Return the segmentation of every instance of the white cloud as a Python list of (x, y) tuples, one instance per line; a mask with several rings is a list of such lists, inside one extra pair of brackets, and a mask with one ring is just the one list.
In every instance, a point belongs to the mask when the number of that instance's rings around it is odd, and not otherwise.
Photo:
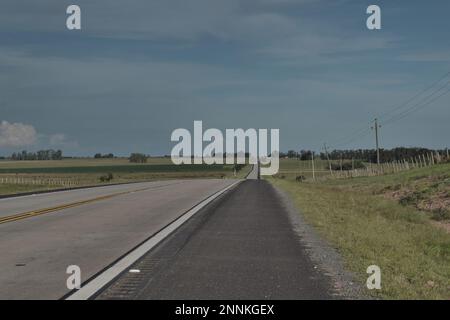
[(0, 147), (20, 147), (34, 144), (37, 139), (37, 133), (34, 127), (30, 125), (19, 123), (10, 123), (6, 121), (2, 121), (0, 124)]
[(65, 143), (66, 141), (66, 136), (64, 134), (58, 133), (59, 134), (54, 134), (49, 137), (50, 146), (51, 145), (57, 146)]
[(69, 140), (66, 135), (62, 133), (50, 134), (46, 134), (38, 133), (33, 125), (20, 123), (11, 123), (7, 121), (0, 121), (0, 147), (8, 148), (13, 148), (29, 146), (44, 148), (50, 147), (53, 148), (68, 148), (66, 147), (74, 148), (78, 147), (78, 143), (75, 141)]
[(56, 133), (49, 136), (48, 137), (49, 145), (52, 147), (68, 148), (67, 147), (73, 148), (78, 147), (78, 143), (75, 141), (68, 140), (67, 136), (64, 134), (60, 133)]

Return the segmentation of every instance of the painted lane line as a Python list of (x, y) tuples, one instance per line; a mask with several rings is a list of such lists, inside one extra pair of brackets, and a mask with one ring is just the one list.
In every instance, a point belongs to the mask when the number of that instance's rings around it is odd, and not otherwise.
[(130, 190), (111, 194), (74, 202), (57, 206), (20, 213), (2, 217), (0, 219), (0, 224), (16, 221), (45, 214), (60, 211), (66, 209), (75, 207), (111, 198), (143, 191), (152, 190), (162, 188), (173, 185), (179, 183), (172, 183), (170, 184), (166, 184), (143, 188), (135, 190)]
[(32, 197), (43, 197), (51, 195), (60, 194), (72, 193), (77, 192), (83, 192), (93, 190), (104, 190), (111, 189), (111, 193), (118, 188), (117, 187), (127, 186), (140, 185), (157, 182), (161, 183), (166, 181), (140, 181), (142, 182), (137, 182), (115, 183), (107, 185), (89, 185), (80, 187), (63, 189), (52, 189), (40, 191), (33, 191), (34, 193), (30, 193), (15, 195), (0, 195), (0, 202), (4, 201), (8, 201)]
[(221, 195), (237, 185), (243, 181), (238, 181), (213, 194), (196, 205), (174, 221), (172, 222), (122, 258), (82, 286), (81, 288), (65, 298), (67, 300), (85, 300), (89, 299), (121, 274), (148, 252), (182, 225), (199, 211)]
[(140, 270), (138, 269), (130, 269), (129, 272), (132, 273), (140, 273)]

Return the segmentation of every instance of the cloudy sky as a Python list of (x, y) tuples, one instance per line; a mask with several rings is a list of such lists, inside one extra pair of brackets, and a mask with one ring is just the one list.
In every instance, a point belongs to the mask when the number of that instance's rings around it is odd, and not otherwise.
[[(102, 1), (79, 0), (2, 0), (0, 7), (0, 155), (23, 149), (62, 148), (66, 155), (91, 155), (97, 152), (126, 155), (132, 152), (143, 152), (154, 155), (171, 153), (170, 133), (177, 128), (192, 128), (193, 120), (203, 120), (205, 128), (280, 128), (281, 149), (320, 149), (324, 142), (344, 148), (374, 147), (373, 136), (369, 128), (371, 119), (380, 115), (382, 147), (408, 146), (447, 147), (449, 135), (450, 95), (445, 95), (428, 106), (396, 121), (387, 121), (394, 113), (395, 108), (435, 82), (450, 71), (450, 2), (446, 0), (418, 1), (412, 0), (153, 0)], [(78, 4), (82, 11), (82, 31), (66, 30), (66, 9), (69, 4)], [(382, 30), (370, 31), (366, 28), (366, 7), (376, 3), (382, 8)]]

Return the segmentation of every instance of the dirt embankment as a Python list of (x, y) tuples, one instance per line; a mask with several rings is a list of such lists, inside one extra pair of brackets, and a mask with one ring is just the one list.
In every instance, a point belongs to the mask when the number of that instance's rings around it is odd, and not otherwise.
[(422, 211), (429, 213), (434, 222), (432, 223), (440, 227), (444, 227), (450, 233), (450, 176), (448, 173), (443, 175), (427, 177), (421, 177), (405, 185), (397, 184), (399, 185), (389, 186), (379, 192), (387, 198), (392, 199), (397, 201), (401, 204), (407, 206), (412, 206)]

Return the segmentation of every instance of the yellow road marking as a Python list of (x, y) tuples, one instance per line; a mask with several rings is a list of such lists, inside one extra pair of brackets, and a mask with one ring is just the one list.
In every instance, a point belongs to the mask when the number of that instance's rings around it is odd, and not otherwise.
[[(11, 222), (28, 218), (49, 213), (66, 209), (86, 204), (115, 197), (123, 195), (155, 188), (155, 186), (150, 187), (127, 191), (101, 196), (94, 198), (89, 199), (52, 207), (36, 210), (26, 212), (7, 216), (0, 218), (0, 224)], [(172, 185), (170, 184), (167, 185), (159, 186), (160, 187)]]

